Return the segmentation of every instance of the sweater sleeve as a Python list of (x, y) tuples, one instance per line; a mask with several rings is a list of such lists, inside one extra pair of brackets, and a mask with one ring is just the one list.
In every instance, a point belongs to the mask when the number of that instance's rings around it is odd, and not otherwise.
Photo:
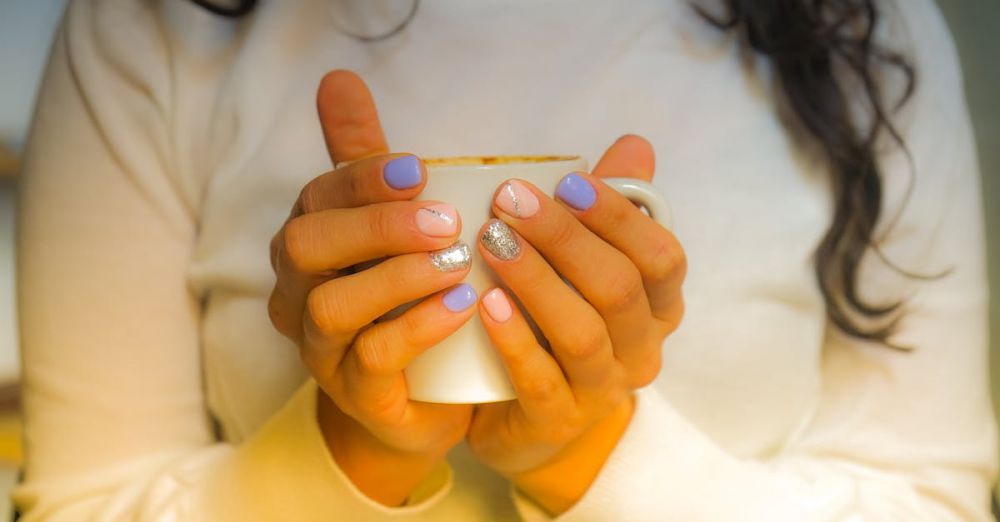
[[(872, 254), (864, 260), (861, 291), (866, 296), (898, 295), (901, 287), (907, 302), (893, 342), (912, 349), (906, 353), (852, 339), (828, 327), (820, 360), (821, 398), (802, 430), (772, 454), (749, 458), (730, 454), (675, 409), (667, 398), (653, 387), (640, 391), (633, 421), (587, 494), (556, 520), (709, 521), (716, 522), (758, 520), (799, 522), (870, 521), (991, 521), (989, 495), (996, 476), (996, 438), (988, 381), (987, 299), (981, 198), (975, 149), (954, 49), (938, 12), (928, 1), (902, 8), (924, 14), (907, 18), (907, 33), (919, 39), (916, 51), (917, 91), (899, 122), (911, 157), (897, 150), (883, 161), (886, 188), (886, 232), (880, 245), (887, 259), (914, 273), (944, 275), (924, 281), (906, 279)], [(546, 514), (516, 490), (513, 498), (526, 521), (550, 520)]]
[[(52, 50), (26, 154), (19, 205), (18, 282), (23, 355), (25, 434), (28, 451), (24, 480), (13, 495), (24, 520), (367, 520), (408, 518), (435, 505), (450, 490), (450, 470), (444, 466), (432, 475), (406, 508), (385, 508), (361, 494), (337, 467), (328, 452), (315, 419), (316, 384), (308, 382), (265, 425), (239, 445), (220, 443), (213, 434), (204, 396), (199, 342), (200, 304), (185, 278), (197, 231), (196, 206), (177, 179), (168, 131), (171, 81), (166, 48), (158, 40), (152, 2), (71, 2)], [(108, 34), (128, 45), (108, 48)]]

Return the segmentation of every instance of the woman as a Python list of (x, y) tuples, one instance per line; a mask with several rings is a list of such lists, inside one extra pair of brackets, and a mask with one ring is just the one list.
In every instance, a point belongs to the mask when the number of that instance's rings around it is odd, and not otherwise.
[[(994, 429), (987, 392), (984, 271), (975, 156), (954, 52), (942, 20), (929, 1), (899, 7), (883, 2), (730, 3), (700, 12), (683, 2), (424, 3), (327, 1), (263, 2), (241, 19), (221, 18), (186, 2), (72, 2), (53, 50), (28, 153), (19, 255), (28, 456), (25, 480), (14, 496), (27, 519), (414, 520), (984, 520), (995, 470)], [(589, 193), (585, 203), (523, 187), (539, 206), (524, 220), (493, 206), (524, 248), (508, 261), (480, 252), (506, 283), (503, 291), (445, 302), (464, 272), (429, 271), (427, 252), (449, 245), (457, 228), (424, 235), (415, 219), (425, 174), (417, 156), (568, 152), (594, 156), (612, 141), (592, 173), (571, 179)], [(400, 372), (408, 360), (478, 312), (518, 388), (518, 401), (472, 408), (409, 402)], [(671, 200), (677, 225), (672, 234), (657, 227), (599, 183), (609, 174), (651, 178)], [(370, 324), (381, 311), (418, 296), (428, 296), (408, 320)], [(511, 294), (537, 319), (554, 350), (549, 355), (528, 335)], [(340, 268), (384, 255), (388, 261), (354, 274)], [(912, 95), (907, 95), (906, 63), (920, 74)], [(726, 35), (728, 15), (745, 40)], [(555, 273), (573, 282), (582, 295), (568, 292)], [(907, 100), (887, 124), (891, 101)]]

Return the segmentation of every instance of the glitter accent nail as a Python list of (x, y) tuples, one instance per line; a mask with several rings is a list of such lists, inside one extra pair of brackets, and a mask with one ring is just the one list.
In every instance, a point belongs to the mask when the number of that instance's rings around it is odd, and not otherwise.
[(497, 219), (492, 219), (488, 223), (481, 237), (481, 241), (485, 248), (496, 257), (502, 260), (510, 260), (517, 256), (520, 252), (520, 248), (517, 240), (512, 230), (503, 222)]
[(454, 244), (443, 249), (433, 251), (429, 253), (432, 264), (438, 270), (442, 272), (450, 272), (463, 269), (469, 267), (471, 263), (471, 249), (465, 242), (459, 241)]

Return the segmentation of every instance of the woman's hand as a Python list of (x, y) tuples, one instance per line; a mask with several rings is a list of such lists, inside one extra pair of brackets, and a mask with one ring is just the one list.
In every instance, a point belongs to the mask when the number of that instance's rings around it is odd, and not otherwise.
[(651, 179), (654, 154), (646, 141), (631, 135), (613, 144), (591, 176), (572, 173), (560, 183), (555, 201), (527, 182), (513, 180), (497, 189), (493, 210), (498, 219), (484, 226), (479, 247), (483, 257), (532, 316), (550, 346), (550, 352), (540, 345), (525, 319), (504, 291), (496, 288), (483, 296), (480, 304), (482, 321), (504, 361), (518, 400), (478, 406), (467, 437), (471, 448), (480, 459), (512, 480), (519, 488), (552, 513), (563, 513), (587, 490), (632, 417), (632, 390), (650, 383), (660, 371), (662, 340), (677, 327), (683, 312), (681, 289), (686, 267), (684, 252), (673, 235), (640, 211), (630, 201), (600, 181), (600, 177), (629, 175)]
[[(441, 263), (440, 249), (470, 249), (466, 244), (455, 246), (461, 224), (455, 209), (447, 204), (408, 201), (421, 192), (427, 175), (416, 156), (388, 153), (371, 94), (357, 75), (337, 70), (324, 77), (318, 92), (318, 109), (328, 149), (335, 165), (348, 163), (309, 182), (302, 191), (287, 221), (271, 242), (271, 262), (278, 278), (268, 305), (273, 326), (299, 345), (301, 357), (323, 391), (318, 398), (318, 420), (335, 461), (357, 486), (370, 497), (386, 505), (399, 505), (465, 434), (471, 415), (471, 406), (410, 402), (402, 370), (418, 355), (456, 330), (475, 313), (476, 294), (466, 285), (458, 285), (468, 272), (468, 263)], [(434, 293), (395, 319), (373, 322), (380, 316), (398, 306)], [(381, 262), (360, 271), (353, 268), (360, 263), (386, 258)]]

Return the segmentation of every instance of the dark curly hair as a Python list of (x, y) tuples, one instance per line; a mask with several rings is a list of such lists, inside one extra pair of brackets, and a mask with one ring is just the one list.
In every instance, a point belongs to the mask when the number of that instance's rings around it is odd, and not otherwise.
[[(829, 167), (833, 204), (833, 219), (815, 251), (815, 276), (824, 299), (829, 320), (842, 331), (854, 337), (905, 350), (889, 340), (900, 317), (903, 301), (870, 303), (859, 294), (859, 271), (862, 258), (869, 248), (900, 273), (913, 278), (927, 277), (903, 271), (881, 255), (874, 233), (882, 210), (882, 181), (875, 148), (876, 139), (886, 133), (905, 150), (905, 143), (892, 125), (877, 77), (880, 68), (893, 67), (905, 73), (906, 87), (891, 109), (898, 109), (912, 94), (916, 84), (914, 67), (900, 55), (880, 47), (873, 38), (881, 15), (875, 0), (721, 0), (723, 12), (713, 13), (697, 3), (691, 5), (706, 21), (721, 30), (735, 33), (746, 50), (768, 57), (774, 69), (777, 94), (790, 113), (789, 130), (817, 145)], [(240, 17), (252, 11), (257, 0), (240, 0), (234, 7), (224, 8), (205, 0), (191, 0), (211, 11), (227, 17)], [(859, 127), (852, 118), (853, 101), (860, 95), (871, 112), (867, 127)], [(387, 39), (403, 29), (416, 12), (418, 0), (406, 21), (389, 33), (375, 37), (358, 37), (364, 40)]]

